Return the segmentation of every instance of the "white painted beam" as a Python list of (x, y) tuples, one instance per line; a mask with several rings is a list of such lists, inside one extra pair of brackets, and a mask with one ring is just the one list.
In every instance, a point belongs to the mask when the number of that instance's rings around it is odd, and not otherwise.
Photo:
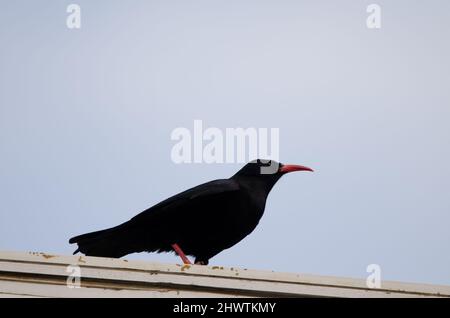
[[(308, 297), (450, 297), (450, 286), (445, 286), (391, 282), (382, 282), (381, 289), (371, 289), (366, 286), (365, 280), (357, 279), (283, 273), (212, 266), (165, 264), (118, 259), (78, 256), (61, 256), (32, 252), (27, 253), (11, 252), (0, 252), (0, 297), (202, 297), (281, 297), (285, 296)], [(69, 265), (81, 267), (81, 288), (69, 288), (66, 284), (68, 274), (66, 270)]]

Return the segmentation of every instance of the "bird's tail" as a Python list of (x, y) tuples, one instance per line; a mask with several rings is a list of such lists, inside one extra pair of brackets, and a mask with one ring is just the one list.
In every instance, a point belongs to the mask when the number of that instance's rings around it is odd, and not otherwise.
[(137, 251), (133, 250), (133, 246), (126, 243), (129, 237), (126, 233), (126, 224), (123, 224), (117, 227), (89, 233), (73, 237), (69, 241), (70, 244), (76, 243), (78, 247), (73, 254), (80, 252), (88, 256), (94, 256), (118, 258)]

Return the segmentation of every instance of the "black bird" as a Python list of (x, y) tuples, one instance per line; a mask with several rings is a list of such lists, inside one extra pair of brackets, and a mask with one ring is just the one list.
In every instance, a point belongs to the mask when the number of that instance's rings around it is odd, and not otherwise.
[[(113, 257), (118, 258), (134, 252), (168, 252), (173, 251), (181, 257), (184, 263), (191, 264), (186, 255), (191, 255), (195, 257), (195, 263), (207, 265), (210, 258), (239, 242), (254, 230), (263, 214), (267, 197), (270, 191), (280, 177), (289, 172), (298, 171), (314, 171), (308, 167), (297, 165), (284, 165), (275, 161), (263, 160), (259, 159), (248, 163), (232, 177), (228, 179), (220, 179), (205, 183), (175, 195), (146, 210), (119, 226), (70, 238), (69, 243), (78, 243), (78, 248), (74, 253), (81, 252), (89, 256)], [(271, 167), (275, 167), (273, 171), (268, 171)]]

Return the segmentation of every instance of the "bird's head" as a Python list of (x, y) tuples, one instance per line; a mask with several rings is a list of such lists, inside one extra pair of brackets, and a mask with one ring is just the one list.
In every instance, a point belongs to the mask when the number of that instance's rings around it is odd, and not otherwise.
[(311, 168), (300, 165), (283, 164), (278, 162), (274, 160), (257, 159), (250, 162), (245, 165), (236, 175), (243, 176), (256, 176), (260, 177), (266, 175), (275, 175), (280, 177), (285, 174), (290, 172), (299, 171), (313, 171)]
[(296, 171), (313, 171), (312, 169), (301, 165), (283, 164), (273, 160), (256, 159), (248, 163), (233, 176), (234, 179), (245, 180), (253, 184), (261, 183), (265, 184), (268, 191), (272, 188), (275, 183), (285, 174)]

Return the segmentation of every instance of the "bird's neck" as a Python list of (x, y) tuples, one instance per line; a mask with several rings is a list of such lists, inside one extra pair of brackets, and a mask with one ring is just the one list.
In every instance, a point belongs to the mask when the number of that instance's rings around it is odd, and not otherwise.
[(239, 183), (240, 187), (246, 189), (250, 194), (256, 198), (266, 200), (271, 190), (277, 181), (279, 180), (280, 176), (268, 176), (264, 178), (251, 176), (246, 176), (232, 177)]

